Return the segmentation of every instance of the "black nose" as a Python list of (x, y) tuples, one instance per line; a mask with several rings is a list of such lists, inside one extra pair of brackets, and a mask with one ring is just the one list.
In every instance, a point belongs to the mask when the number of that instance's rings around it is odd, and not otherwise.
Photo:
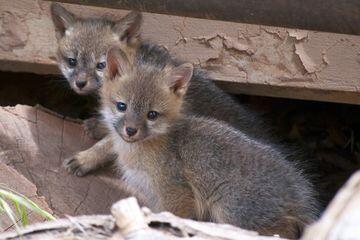
[(126, 127), (126, 132), (129, 137), (133, 136), (137, 133), (137, 129), (129, 127)]
[(87, 83), (87, 81), (81, 80), (75, 82), (76, 86), (80, 89), (84, 88)]

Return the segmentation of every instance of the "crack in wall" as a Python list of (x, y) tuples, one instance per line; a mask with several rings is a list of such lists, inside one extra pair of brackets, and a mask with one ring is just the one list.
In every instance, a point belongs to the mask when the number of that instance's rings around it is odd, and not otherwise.
[(182, 38), (178, 39), (176, 44), (183, 43), (183, 45), (197, 43), (216, 52), (201, 62), (200, 65), (206, 69), (218, 71), (222, 73), (227, 72), (235, 76), (237, 70), (241, 76), (246, 75), (246, 79), (258, 83), (270, 81), (287, 82), (297, 82), (312, 83), (319, 78), (317, 74), (326, 68), (330, 63), (325, 50), (322, 52), (320, 57), (322, 61), (320, 63), (313, 59), (312, 55), (308, 54), (308, 50), (305, 44), (310, 40), (310, 31), (302, 30), (279, 28), (270, 28), (260, 27), (258, 33), (248, 37), (243, 31), (238, 31), (238, 37), (234, 38), (222, 33), (216, 33), (205, 36), (197, 36)]

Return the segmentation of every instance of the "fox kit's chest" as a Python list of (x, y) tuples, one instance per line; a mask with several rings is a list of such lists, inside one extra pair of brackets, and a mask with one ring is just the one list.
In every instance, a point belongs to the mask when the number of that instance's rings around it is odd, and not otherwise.
[(129, 143), (116, 141), (114, 144), (114, 149), (118, 155), (117, 163), (118, 163), (123, 171), (123, 179), (131, 190), (144, 197), (147, 205), (149, 207), (154, 211), (161, 210), (162, 206), (158, 192), (156, 181), (154, 177), (156, 167), (153, 164), (154, 158), (152, 155), (151, 151), (146, 151), (146, 149), (141, 149), (134, 145)]
[(154, 184), (153, 180), (148, 173), (139, 170), (133, 169), (124, 169), (123, 174), (123, 180), (124, 180), (131, 191), (135, 191), (136, 194), (144, 198), (145, 202), (145, 205), (150, 208), (154, 211), (160, 211), (162, 208), (162, 204), (161, 204), (159, 196), (157, 196), (156, 192), (157, 192), (154, 188)]
[(118, 160), (122, 167), (128, 169), (134, 169), (147, 172), (149, 175), (156, 170), (156, 166), (159, 161), (161, 154), (160, 152), (153, 148), (145, 146), (135, 143), (128, 143), (121, 139), (117, 138), (113, 143), (113, 147), (118, 156)]

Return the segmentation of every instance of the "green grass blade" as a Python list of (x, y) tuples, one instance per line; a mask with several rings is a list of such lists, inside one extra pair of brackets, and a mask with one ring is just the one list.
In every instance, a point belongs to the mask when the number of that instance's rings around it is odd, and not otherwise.
[(28, 217), (26, 209), (26, 207), (22, 205), (23, 206), (20, 206), (22, 210), (21, 221), (22, 219), (23, 226), (27, 226), (28, 224)]
[(19, 230), (19, 226), (18, 225), (13, 211), (6, 201), (4, 199), (0, 198), (0, 204), (4, 210), (11, 221), (14, 225), (17, 230)]
[(21, 214), (20, 204), (19, 206), (18, 202), (13, 202), (13, 203), (15, 207), (16, 211), (21, 218), (22, 212)]
[(27, 216), (26, 207), (23, 207), (25, 206), (19, 204), (18, 202), (14, 201), (13, 203), (19, 216), (21, 219), (22, 225), (25, 226), (28, 224), (28, 220)]
[[(4, 211), (4, 210), (1, 204), (0, 205), (0, 217)], [(2, 228), (3, 224), (2, 226), (2, 222), (0, 218), (0, 228)]]
[(56, 220), (54, 219), (56, 218), (46, 211), (42, 209), (35, 203), (26, 197), (21, 195), (17, 195), (11, 192), (6, 190), (0, 189), (0, 198), (2, 195), (2, 197), (10, 200), (19, 204), (36, 213), (41, 216), (46, 218), (50, 220)]

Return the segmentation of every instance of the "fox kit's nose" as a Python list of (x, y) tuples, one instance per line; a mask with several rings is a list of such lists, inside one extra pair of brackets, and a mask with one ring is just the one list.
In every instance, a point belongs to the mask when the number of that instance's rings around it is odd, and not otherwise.
[(129, 137), (134, 136), (137, 132), (138, 130), (134, 128), (128, 127), (126, 127), (126, 132)]
[(88, 82), (83, 80), (79, 80), (75, 82), (76, 86), (80, 89), (84, 88), (87, 83)]

